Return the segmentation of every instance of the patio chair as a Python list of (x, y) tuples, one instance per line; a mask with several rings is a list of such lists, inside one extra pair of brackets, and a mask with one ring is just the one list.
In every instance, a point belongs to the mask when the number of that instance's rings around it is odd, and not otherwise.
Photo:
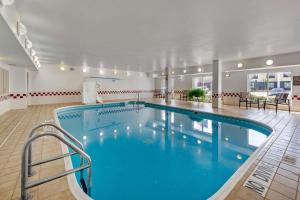
[(248, 106), (249, 103), (251, 108), (252, 102), (251, 97), (249, 92), (240, 92), (239, 99), (239, 109), (241, 105), (241, 103), (245, 103), (246, 104), (246, 108), (247, 110)]
[(180, 94), (180, 100), (184, 100), (187, 101), (188, 99), (188, 91), (186, 90), (184, 91)]
[(271, 100), (269, 99), (268, 101), (268, 99), (264, 101), (264, 111), (266, 107), (266, 105), (272, 105), (276, 107), (276, 114), (278, 110), (278, 105), (288, 105), (288, 109), (290, 113), (290, 100), (288, 98), (289, 94), (287, 93), (281, 93), (277, 95), (276, 94), (275, 99)]

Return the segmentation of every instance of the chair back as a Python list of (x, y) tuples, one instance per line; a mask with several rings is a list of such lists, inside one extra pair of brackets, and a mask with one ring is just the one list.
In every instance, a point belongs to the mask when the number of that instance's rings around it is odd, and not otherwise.
[(188, 90), (184, 90), (183, 92), (183, 96), (187, 97), (185, 96), (187, 96), (189, 91)]
[(278, 100), (278, 102), (282, 103), (286, 103), (289, 95), (288, 93), (281, 93), (281, 95), (279, 95)]
[(248, 92), (240, 92), (240, 98), (243, 99), (250, 98), (250, 93)]

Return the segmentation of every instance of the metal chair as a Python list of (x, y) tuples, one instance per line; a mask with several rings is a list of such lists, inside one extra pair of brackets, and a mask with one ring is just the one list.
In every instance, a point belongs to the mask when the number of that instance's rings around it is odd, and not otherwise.
[(251, 108), (253, 100), (251, 100), (251, 97), (249, 92), (240, 92), (239, 99), (239, 109), (241, 105), (241, 103), (245, 103), (246, 105), (246, 109), (248, 109), (248, 104), (249, 104)]
[(184, 100), (187, 101), (188, 99), (188, 92), (189, 91), (185, 90), (180, 94), (180, 100)]
[(264, 111), (266, 107), (266, 105), (271, 105), (276, 107), (276, 114), (278, 110), (278, 105), (288, 105), (288, 109), (290, 113), (290, 100), (288, 98), (289, 94), (287, 93), (281, 93), (277, 95), (276, 95), (274, 100), (266, 99), (264, 102)]

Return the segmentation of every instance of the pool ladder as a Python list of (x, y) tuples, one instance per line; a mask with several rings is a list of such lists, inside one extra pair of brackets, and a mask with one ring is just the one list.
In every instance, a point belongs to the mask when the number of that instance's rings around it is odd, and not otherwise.
[[(83, 189), (85, 193), (89, 193), (91, 186), (91, 160), (88, 154), (84, 152), (83, 146), (77, 139), (67, 132), (54, 124), (50, 123), (45, 123), (35, 127), (31, 132), (28, 139), (23, 148), (22, 155), (21, 178), (21, 199), (26, 200), (30, 198), (30, 197), (26, 190), (31, 188), (54, 180), (80, 171), (80, 181)], [(32, 162), (32, 142), (42, 137), (53, 137), (64, 143), (68, 148), (73, 150), (73, 152), (67, 153), (61, 155), (48, 158), (43, 160)], [(64, 171), (52, 176), (46, 177), (36, 180), (29, 182), (28, 179), (29, 177), (34, 175), (35, 173), (32, 169), (32, 167), (47, 163), (53, 161), (72, 156), (77, 154), (81, 155), (80, 156), (80, 165), (79, 167)], [(48, 128), (52, 126), (52, 129), (44, 131), (40, 134), (36, 134), (37, 130), (41, 128)], [(85, 182), (83, 175), (83, 170), (87, 169), (87, 185)], [(61, 134), (57, 134), (53, 129), (57, 130)], [(69, 139), (70, 140), (66, 140), (65, 137)], [(83, 161), (86, 160), (86, 163)]]

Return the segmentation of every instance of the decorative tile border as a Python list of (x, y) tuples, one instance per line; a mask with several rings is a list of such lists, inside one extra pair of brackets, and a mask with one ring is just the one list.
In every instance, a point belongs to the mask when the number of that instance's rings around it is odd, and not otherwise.
[(108, 95), (113, 94), (127, 94), (142, 93), (152, 93), (156, 91), (154, 90), (101, 90), (97, 92), (99, 93), (98, 94)]
[(300, 101), (300, 95), (293, 95), (292, 98), (292, 100), (295, 100)]
[(10, 99), (10, 95), (8, 94), (6, 95), (0, 95), (0, 102), (5, 101)]
[[(100, 115), (117, 114), (127, 112), (135, 111), (139, 111), (143, 109), (147, 109), (144, 107), (135, 107), (133, 108), (118, 108), (114, 110), (115, 109), (106, 110), (102, 111), (98, 111), (97, 113), (98, 117)], [(71, 119), (78, 118), (82, 117), (82, 113), (80, 110), (79, 112), (75, 112), (66, 114), (58, 115), (58, 119)]]
[(189, 90), (176, 90), (175, 89), (174, 94), (183, 94)]
[(10, 94), (10, 97), (13, 99), (20, 99), (27, 98), (27, 94), (25, 93), (12, 93), (14, 94)]
[(240, 97), (240, 93), (238, 92), (222, 92), (222, 97)]
[(81, 95), (81, 92), (79, 91), (55, 91), (51, 92), (30, 92), (29, 95), (33, 97), (42, 96), (64, 96), (77, 95)]
[(212, 96), (212, 98), (222, 98), (222, 93), (213, 93)]

